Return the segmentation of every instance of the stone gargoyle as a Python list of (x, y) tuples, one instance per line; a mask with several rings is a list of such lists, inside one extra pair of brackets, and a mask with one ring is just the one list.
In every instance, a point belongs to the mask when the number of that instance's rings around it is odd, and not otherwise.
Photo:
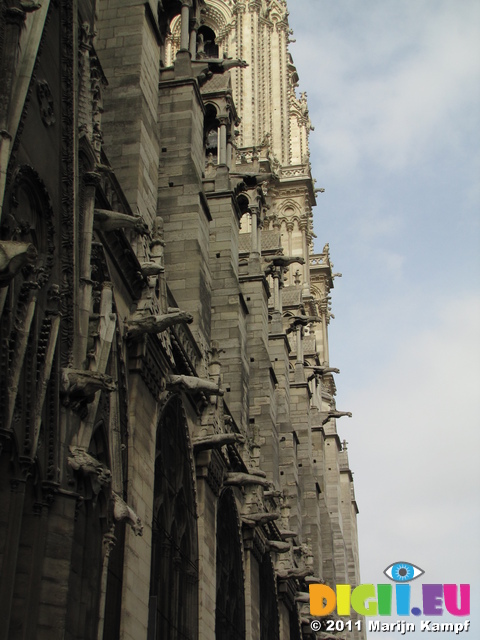
[(291, 333), (296, 330), (299, 325), (304, 327), (311, 323), (316, 323), (321, 322), (321, 318), (318, 316), (314, 316), (300, 315), (302, 316), (297, 316), (289, 318), (290, 322), (290, 326), (286, 330), (286, 334)]
[(282, 569), (277, 571), (277, 577), (281, 579), (289, 579), (293, 578), (298, 579), (303, 579), (308, 576), (313, 574), (313, 570), (311, 568), (307, 568), (291, 567), (292, 568)]
[(231, 172), (229, 176), (232, 182), (235, 193), (239, 194), (249, 189), (253, 189), (261, 184), (277, 177), (275, 173), (239, 173)]
[(245, 437), (243, 435), (234, 433), (222, 433), (220, 434), (216, 434), (197, 437), (193, 439), (193, 446), (195, 453), (216, 448), (220, 448), (225, 445), (241, 443), (242, 445), (245, 441)]
[(111, 376), (102, 373), (86, 370), (82, 370), (70, 368), (63, 368), (61, 374), (61, 389), (62, 393), (76, 399), (85, 399), (87, 403), (92, 402), (97, 391), (113, 392), (118, 386)]
[(299, 535), (297, 531), (289, 530), (280, 530), (280, 535), (282, 539), (294, 538), (298, 536)]
[(264, 495), (265, 497), (274, 498), (280, 498), (284, 495), (282, 491), (271, 489), (264, 491)]
[(335, 418), (340, 418), (344, 416), (350, 417), (351, 419), (353, 413), (349, 412), (344, 412), (335, 410), (331, 410), (331, 411), (326, 412), (326, 416), (322, 411), (322, 425), (326, 424), (330, 419)]
[(315, 367), (306, 367), (304, 368), (313, 370), (313, 373), (306, 379), (309, 381), (319, 376), (322, 376), (328, 373), (331, 373), (340, 374), (340, 370), (338, 368), (330, 367), (317, 367), (313, 366)]
[(266, 262), (272, 263), (276, 267), (280, 267), (285, 268), (295, 263), (303, 265), (305, 264), (305, 259), (301, 257), (297, 256), (288, 256), (280, 255), (278, 256), (273, 256), (265, 258)]
[(134, 511), (117, 493), (112, 491), (112, 495), (114, 502), (114, 506), (113, 513), (115, 520), (119, 521), (126, 520), (131, 527), (136, 536), (143, 536), (143, 525), (141, 520)]
[(80, 471), (85, 475), (89, 476), (91, 480), (93, 489), (96, 494), (104, 487), (110, 484), (111, 480), (111, 472), (105, 465), (91, 455), (83, 448), (75, 446), (70, 446), (70, 451), (71, 455), (67, 458), (68, 465), (75, 471)]
[(11, 280), (15, 277), (22, 267), (28, 264), (33, 264), (37, 256), (37, 250), (33, 244), (29, 243), (10, 241), (0, 241), (0, 287), (8, 286)]
[(224, 392), (216, 383), (209, 380), (204, 379), (192, 376), (170, 374), (166, 376), (166, 388), (172, 390), (179, 390), (196, 393), (204, 392), (208, 395), (224, 396)]
[(308, 584), (326, 584), (325, 580), (322, 578), (315, 576), (313, 574), (305, 577), (305, 582)]
[(285, 553), (289, 551), (290, 549), (290, 543), (274, 540), (269, 540), (268, 545), (270, 548), (270, 550), (274, 551), (277, 553)]
[(189, 313), (178, 308), (169, 307), (166, 314), (158, 315), (148, 315), (141, 317), (128, 320), (126, 324), (127, 336), (131, 338), (138, 338), (146, 334), (157, 334), (162, 332), (171, 327), (181, 323), (190, 324), (193, 320), (193, 316)]
[(258, 475), (239, 472), (228, 472), (224, 481), (224, 485), (243, 486), (252, 485), (261, 486), (270, 489), (272, 485), (267, 479), (262, 477)]
[(115, 211), (103, 209), (94, 209), (94, 227), (102, 231), (112, 231), (122, 229), (132, 229), (139, 234), (148, 234), (148, 225), (146, 224), (141, 216), (133, 216)]
[(242, 514), (241, 517), (242, 523), (250, 527), (262, 526), (263, 525), (276, 520), (280, 518), (280, 514), (276, 513), (272, 513), (262, 512), (263, 513), (247, 514)]
[(151, 261), (153, 262), (145, 262), (141, 264), (141, 272), (144, 277), (156, 276), (164, 272), (164, 267), (158, 263)]
[(303, 592), (297, 591), (295, 597), (295, 601), (301, 603), (308, 603), (310, 600), (310, 594), (307, 592)]

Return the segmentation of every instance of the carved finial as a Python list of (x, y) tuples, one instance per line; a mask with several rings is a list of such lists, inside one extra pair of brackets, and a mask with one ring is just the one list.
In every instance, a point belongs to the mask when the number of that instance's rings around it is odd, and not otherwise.
[(347, 447), (348, 443), (345, 439), (342, 442), (342, 451), (347, 451)]

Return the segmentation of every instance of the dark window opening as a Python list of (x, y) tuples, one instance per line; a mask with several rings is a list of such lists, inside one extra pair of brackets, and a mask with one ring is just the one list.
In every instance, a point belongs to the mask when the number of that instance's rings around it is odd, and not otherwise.
[(206, 26), (203, 26), (198, 29), (197, 42), (197, 57), (215, 58), (219, 58), (219, 48), (216, 42), (216, 34), (212, 29)]

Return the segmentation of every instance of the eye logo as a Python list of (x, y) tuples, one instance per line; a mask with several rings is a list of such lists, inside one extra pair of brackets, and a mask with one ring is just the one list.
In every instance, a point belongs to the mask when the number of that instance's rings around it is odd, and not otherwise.
[(384, 570), (384, 574), (393, 581), (401, 583), (409, 582), (419, 577), (425, 573), (420, 567), (407, 562), (397, 562), (390, 565)]

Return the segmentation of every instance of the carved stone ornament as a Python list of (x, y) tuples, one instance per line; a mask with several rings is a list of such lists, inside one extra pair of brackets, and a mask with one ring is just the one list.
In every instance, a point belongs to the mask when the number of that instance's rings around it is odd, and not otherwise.
[(293, 578), (298, 579), (303, 579), (308, 576), (313, 574), (313, 570), (311, 568), (307, 568), (291, 567), (292, 568), (277, 570), (277, 577), (284, 580)]
[(193, 316), (187, 312), (181, 310), (181, 309), (169, 307), (167, 313), (162, 315), (149, 315), (142, 317), (129, 320), (126, 325), (128, 336), (132, 338), (137, 338), (147, 334), (157, 334), (163, 332), (168, 328), (176, 325), (182, 323), (190, 324), (193, 320)]
[(143, 525), (141, 520), (134, 511), (116, 492), (112, 492), (112, 496), (114, 501), (114, 509), (113, 514), (116, 521), (126, 520), (131, 527), (136, 536), (143, 536)]
[(330, 419), (344, 417), (342, 416), (352, 417), (352, 413), (350, 412), (344, 412), (335, 410), (331, 410), (331, 411), (326, 412), (326, 415), (323, 411), (320, 415), (322, 416), (322, 425), (326, 424)]
[(111, 480), (111, 472), (105, 465), (89, 454), (82, 448), (74, 446), (70, 446), (71, 455), (67, 459), (69, 466), (76, 471), (80, 471), (85, 475), (90, 477), (94, 493), (98, 494), (102, 488), (110, 484)]
[(305, 259), (301, 257), (297, 256), (286, 256), (280, 255), (278, 256), (266, 257), (266, 262), (270, 262), (276, 267), (280, 267), (285, 268), (293, 264), (301, 264), (301, 265), (305, 264)]
[(269, 546), (271, 551), (273, 551), (277, 553), (285, 553), (289, 551), (290, 551), (290, 545), (288, 542), (284, 542), (275, 540), (270, 540), (268, 543)]
[(145, 277), (156, 276), (164, 272), (164, 267), (156, 262), (143, 262), (141, 266), (142, 275)]
[(133, 216), (116, 211), (113, 211), (105, 209), (94, 209), (94, 227), (102, 231), (112, 231), (122, 229), (132, 229), (140, 234), (148, 234), (148, 225), (146, 224), (141, 216)]
[(61, 388), (63, 393), (68, 396), (80, 399), (85, 399), (89, 402), (93, 401), (95, 394), (98, 390), (109, 392), (116, 390), (117, 386), (112, 377), (108, 375), (92, 371), (67, 368), (62, 369)]
[(250, 485), (261, 486), (269, 489), (271, 488), (271, 484), (268, 480), (257, 475), (239, 472), (229, 472), (226, 477), (224, 481), (224, 485), (243, 486)]
[(32, 264), (35, 260), (37, 256), (37, 251), (34, 245), (30, 243), (26, 243), (10, 241), (0, 241), (0, 288), (7, 286), (10, 282), (17, 274), (24, 265), (28, 264)]
[(241, 443), (242, 445), (245, 441), (245, 437), (241, 434), (229, 433), (224, 433), (222, 434), (217, 434), (194, 438), (193, 441), (193, 446), (195, 453), (205, 450), (220, 448), (225, 445)]
[(241, 518), (243, 524), (247, 526), (252, 528), (263, 525), (276, 520), (280, 518), (280, 514), (276, 513), (270, 513), (262, 512), (264, 513), (246, 514), (242, 514)]
[(180, 375), (175, 375), (171, 374), (166, 376), (166, 383), (167, 389), (175, 390), (179, 390), (196, 393), (204, 392), (209, 395), (214, 395), (223, 396), (224, 392), (217, 384), (208, 380), (192, 376)]
[(36, 90), (37, 98), (40, 109), (40, 114), (44, 125), (48, 127), (53, 125), (56, 121), (54, 110), (54, 100), (48, 82), (44, 80), (39, 80), (37, 83)]

